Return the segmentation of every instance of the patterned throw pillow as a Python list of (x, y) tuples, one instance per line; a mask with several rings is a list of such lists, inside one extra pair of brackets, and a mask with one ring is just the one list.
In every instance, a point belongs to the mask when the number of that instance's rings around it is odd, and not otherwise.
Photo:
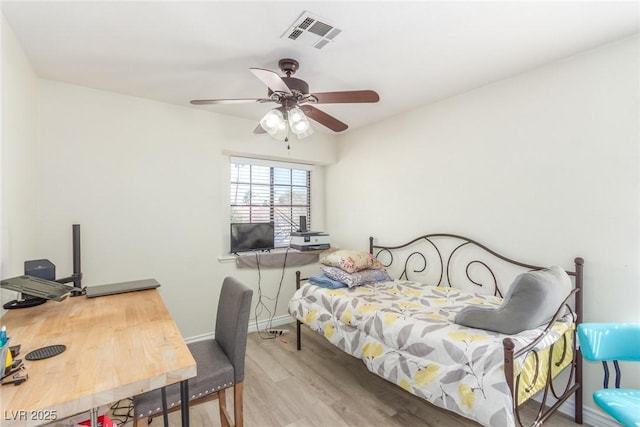
[(386, 271), (375, 269), (367, 269), (352, 273), (349, 273), (339, 268), (335, 267), (323, 266), (321, 268), (323, 272), (328, 278), (344, 283), (349, 287), (353, 287), (375, 282), (388, 281), (392, 280)]
[(373, 256), (373, 255), (367, 252), (350, 250), (339, 250), (329, 254), (320, 260), (320, 263), (329, 266), (339, 268), (349, 273), (353, 273), (359, 271), (372, 268), (381, 269), (380, 267), (384, 268)]

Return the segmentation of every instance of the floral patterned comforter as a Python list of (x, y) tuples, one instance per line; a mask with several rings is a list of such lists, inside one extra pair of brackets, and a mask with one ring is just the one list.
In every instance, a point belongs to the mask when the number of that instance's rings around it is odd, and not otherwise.
[[(305, 283), (294, 295), (289, 303), (289, 312), (312, 329), (322, 334), (333, 344), (349, 354), (362, 359), (369, 370), (433, 404), (453, 411), (487, 426), (497, 427), (514, 425), (512, 400), (503, 372), (503, 334), (461, 326), (454, 323), (455, 314), (468, 304), (499, 306), (503, 300), (498, 297), (472, 293), (457, 289), (429, 286), (415, 282), (397, 281), (379, 282), (352, 288), (328, 289)], [(572, 318), (568, 316), (553, 327), (550, 336), (538, 344), (538, 349), (546, 348), (562, 336), (572, 324)], [(518, 350), (542, 333), (542, 328), (511, 336)], [(516, 360), (516, 372), (522, 368), (523, 360)]]

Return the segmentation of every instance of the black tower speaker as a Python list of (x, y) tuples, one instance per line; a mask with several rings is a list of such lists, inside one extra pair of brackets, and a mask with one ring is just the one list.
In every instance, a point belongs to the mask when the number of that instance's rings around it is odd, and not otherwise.
[[(73, 224), (72, 229), (73, 261), (73, 274), (68, 277), (56, 280), (55, 265), (47, 259), (31, 260), (24, 262), (24, 274), (30, 276), (45, 280), (54, 281), (64, 284), (65, 283), (73, 282), (74, 286), (78, 292), (72, 292), (72, 296), (77, 296), (82, 295), (81, 278), (82, 280), (80, 253), (80, 224)], [(14, 300), (7, 303), (2, 306), (5, 309), (13, 309), (31, 307), (44, 303), (48, 300), (43, 298), (21, 293), (22, 301)]]
[(299, 231), (301, 232), (305, 232), (309, 231), (307, 229), (306, 216), (300, 216), (299, 219)]
[(55, 265), (50, 261), (46, 259), (42, 259), (38, 260), (32, 260), (24, 262), (24, 274), (42, 279), (51, 281), (55, 281)]
[[(55, 281), (55, 265), (50, 261), (46, 259), (41, 259), (37, 260), (24, 261), (24, 274), (46, 280)], [(17, 308), (28, 307), (42, 304), (42, 303), (46, 302), (46, 299), (22, 293), (23, 302), (13, 301), (9, 303), (9, 307), (5, 306), (3, 308)]]

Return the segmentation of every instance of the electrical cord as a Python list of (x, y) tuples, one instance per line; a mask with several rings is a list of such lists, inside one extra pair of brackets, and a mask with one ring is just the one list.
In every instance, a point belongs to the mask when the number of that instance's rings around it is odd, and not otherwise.
[(258, 336), (262, 339), (273, 339), (273, 336), (266, 335), (266, 336), (262, 334), (258, 326), (258, 318), (262, 313), (265, 309), (271, 317), (271, 312), (263, 301), (263, 298), (261, 286), (261, 276), (260, 261), (258, 252), (254, 252), (256, 259), (256, 265), (258, 272), (258, 285), (257, 300), (256, 305), (254, 311), (254, 319)]
[(285, 271), (286, 264), (289, 248), (287, 248), (285, 252), (285, 254), (282, 268), (281, 277), (276, 295), (275, 300), (274, 309), (274, 313), (270, 320), (269, 318), (268, 328), (272, 330), (272, 326), (273, 318), (277, 312), (277, 308), (279, 299), (279, 297), (282, 287)]
[[(261, 287), (261, 273), (259, 253), (255, 251), (256, 261), (256, 265), (258, 272), (258, 292), (256, 306), (254, 312), (254, 319), (258, 336), (262, 339), (273, 339), (279, 335), (268, 333), (268, 331), (272, 329), (273, 319), (277, 310), (279, 297), (282, 287), (289, 248), (287, 248), (285, 253), (281, 276), (277, 292), (275, 298), (271, 298), (265, 295), (263, 295)], [(265, 312), (267, 313), (267, 319), (266, 326), (263, 330), (259, 330), (258, 321), (259, 316)], [(263, 300), (265, 299), (271, 301), (275, 300), (273, 312), (271, 311)]]
[[(112, 420), (119, 426), (123, 426), (128, 422), (133, 419), (133, 401), (130, 397), (116, 402), (110, 407)], [(123, 413), (120, 411), (126, 411)]]

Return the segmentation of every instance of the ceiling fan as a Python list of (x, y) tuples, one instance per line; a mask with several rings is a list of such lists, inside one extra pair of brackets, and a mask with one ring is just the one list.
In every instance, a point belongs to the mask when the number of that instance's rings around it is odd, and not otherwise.
[(319, 123), (336, 132), (341, 132), (348, 128), (347, 124), (313, 106), (312, 104), (351, 103), (373, 103), (379, 101), (379, 96), (374, 90), (341, 91), (335, 92), (309, 93), (309, 86), (305, 81), (291, 76), (299, 69), (299, 63), (293, 59), (286, 58), (279, 61), (278, 66), (287, 77), (281, 77), (274, 71), (258, 68), (250, 68), (250, 71), (268, 87), (267, 98), (214, 99), (190, 100), (192, 105), (256, 103), (276, 103), (280, 105), (267, 113), (254, 130), (255, 134), (268, 133), (275, 138), (287, 141), (289, 130), (299, 138), (302, 138), (312, 133), (307, 117)]

